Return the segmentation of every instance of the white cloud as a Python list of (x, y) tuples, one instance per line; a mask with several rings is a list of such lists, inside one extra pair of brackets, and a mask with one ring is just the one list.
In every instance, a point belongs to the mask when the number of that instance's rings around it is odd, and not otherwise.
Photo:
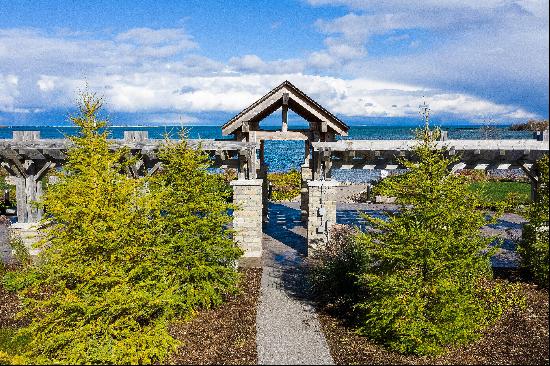
[(393, 9), (406, 9), (410, 10), (419, 9), (450, 9), (454, 10), (467, 9), (483, 10), (488, 9), (493, 9), (508, 6), (517, 6), (527, 11), (538, 12), (544, 4), (544, 0), (486, 0), (482, 1), (474, 0), (381, 0), (307, 0), (312, 5), (318, 6), (325, 5), (343, 5), (351, 8), (371, 11), (380, 10), (385, 11)]
[(55, 89), (55, 82), (57, 78), (57, 77), (48, 76), (43, 74), (37, 82), (37, 85), (41, 91), (45, 92), (49, 92)]
[[(211, 112), (215, 111), (238, 112), (266, 93), (270, 88), (288, 79), (320, 103), (333, 112), (344, 117), (415, 117), (418, 112), (418, 106), (425, 98), (430, 104), (434, 115), (444, 116), (453, 115), (462, 118), (482, 119), (487, 117), (498, 118), (529, 118), (535, 116), (518, 107), (493, 103), (470, 95), (444, 92), (411, 85), (364, 79), (349, 80), (332, 77), (301, 74), (237, 74), (221, 76), (185, 76), (163, 72), (150, 72), (138, 74), (109, 76), (99, 75), (88, 80), (90, 87), (104, 93), (110, 110), (128, 112), (171, 111), (179, 111), (185, 115), (196, 112)], [(64, 92), (60, 94), (68, 101), (81, 81), (77, 79), (58, 79), (56, 81), (56, 88)], [(181, 114), (173, 112), (164, 112), (169, 113), (169, 119)], [(167, 122), (159, 118), (158, 123)], [(101, 90), (105, 84), (109, 87)]]
[(168, 28), (162, 29), (140, 28), (133, 28), (126, 32), (118, 34), (115, 39), (119, 41), (128, 41), (144, 45), (155, 45), (176, 42), (187, 42), (187, 46), (190, 48), (196, 47), (196, 44), (193, 42), (191, 37), (181, 28)]
[[(521, 103), (537, 110), (548, 110), (549, 27), (548, 16), (548, 1), (542, 0), (430, 0), (420, 1), (398, 0), (366, 1), (354, 0), (309, 0), (312, 5), (335, 5), (349, 7), (353, 11), (343, 16), (331, 19), (319, 19), (316, 23), (318, 30), (328, 36), (325, 40), (356, 49), (358, 57), (341, 57), (336, 53), (330, 53), (330, 47), (313, 53), (310, 58), (318, 64), (333, 71), (338, 70), (349, 77), (383, 78), (390, 80), (432, 88), (477, 95), (482, 98), (490, 98), (506, 104)], [(387, 43), (407, 37), (408, 51), (371, 57), (367, 51), (373, 46), (374, 36), (386, 36)]]
[(292, 73), (304, 71), (306, 64), (301, 60), (297, 59), (293, 59), (269, 61), (264, 61), (259, 56), (250, 54), (239, 57), (233, 57), (229, 60), (228, 64), (234, 71), (241, 72), (264, 73), (270, 74), (279, 73), (283, 74), (286, 73)]
[(19, 82), (19, 78), (13, 74), (4, 74), (0, 73), (0, 112), (15, 112), (22, 109), (16, 107), (16, 99), (20, 94), (18, 86)]
[(106, 39), (96, 39), (88, 37), (64, 37), (57, 35), (51, 35), (36, 29), (0, 29), (0, 68), (9, 67), (28, 68), (32, 71), (41, 70), (50, 70), (55, 67), (64, 68), (65, 72), (82, 71), (83, 67), (101, 66), (108, 69), (105, 71), (118, 70), (124, 66), (145, 64), (154, 60), (161, 60), (193, 49), (197, 46), (182, 29), (165, 29), (155, 30), (147, 28), (136, 28)]
[[(327, 34), (323, 47), (299, 59), (265, 60), (254, 54), (233, 57), (226, 63), (188, 52), (199, 47), (187, 33), (181, 28), (156, 29), (136, 28), (122, 33), (93, 38), (91, 34), (72, 34), (67, 38), (67, 30), (57, 34), (49, 34), (33, 29), (0, 29), (0, 111), (12, 112), (75, 106), (76, 91), (87, 85), (105, 96), (110, 111), (147, 113), (151, 123), (164, 124), (181, 117), (184, 123), (198, 122), (192, 114), (202, 112), (238, 112), (287, 78), (329, 109), (342, 117), (415, 117), (423, 95), (430, 104), (435, 115), (450, 115), (462, 118), (527, 118), (535, 115), (513, 103), (490, 102), (491, 96), (476, 96), (466, 90), (453, 91), (452, 82), (460, 85), (480, 77), (477, 73), (502, 80), (502, 73), (512, 72), (529, 80), (536, 78), (547, 80), (548, 57), (540, 54), (540, 42), (548, 39), (548, 33), (540, 32), (535, 36), (529, 34), (530, 28), (540, 29), (542, 20), (537, 23), (515, 25), (510, 34), (496, 33), (482, 37), (475, 31), (454, 39), (432, 54), (417, 54), (404, 57), (368, 58), (368, 39), (374, 34), (384, 34), (413, 43), (415, 39), (394, 34), (394, 30), (420, 26), (418, 18), (380, 14), (369, 15), (353, 13), (341, 18), (317, 22), (318, 29)], [(532, 47), (524, 54), (508, 53), (509, 44), (519, 47)], [(445, 20), (436, 26), (445, 27)]]

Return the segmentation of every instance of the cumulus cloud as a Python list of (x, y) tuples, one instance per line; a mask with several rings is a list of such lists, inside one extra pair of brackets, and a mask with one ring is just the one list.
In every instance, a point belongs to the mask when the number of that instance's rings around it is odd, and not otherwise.
[(535, 12), (541, 10), (541, 5), (545, 2), (538, 0), (487, 0), (483, 1), (473, 0), (385, 0), (381, 1), (377, 0), (307, 0), (312, 5), (318, 6), (325, 5), (343, 5), (351, 8), (371, 11), (380, 10), (386, 11), (394, 9), (405, 9), (409, 10), (420, 9), (450, 9), (454, 10), (463, 9), (473, 9), (478, 10), (493, 9), (505, 6), (517, 6), (523, 9)]
[[(480, 90), (480, 81), (492, 88), (491, 80), (503, 80), (502, 74), (513, 73), (519, 86), (522, 78), (548, 84), (548, 56), (542, 56), (540, 43), (548, 39), (548, 31), (544, 32), (544, 17), (528, 24), (519, 23), (505, 28), (494, 27), (495, 32), (482, 36), (474, 29), (447, 42), (431, 54), (421, 53), (404, 56), (371, 57), (368, 52), (370, 39), (375, 35), (387, 35), (388, 42), (417, 41), (413, 36), (394, 32), (410, 29), (429, 28), (447, 29), (461, 17), (446, 17), (432, 23), (423, 16), (405, 16), (406, 2), (392, 1), (397, 6), (391, 14), (378, 2), (366, 3), (341, 0), (341, 4), (351, 7), (356, 11), (339, 18), (318, 20), (314, 27), (325, 35), (324, 43), (316, 50), (299, 58), (267, 60), (255, 54), (236, 55), (225, 62), (214, 60), (196, 53), (199, 45), (181, 28), (135, 28), (116, 34), (71, 33), (68, 29), (52, 34), (36, 29), (0, 29), (0, 112), (24, 112), (74, 106), (77, 91), (86, 83), (105, 97), (111, 111), (148, 114), (146, 122), (159, 124), (199, 122), (192, 113), (213, 112), (238, 112), (287, 78), (330, 110), (342, 117), (414, 117), (423, 98), (429, 102), (435, 115), (457, 116), (462, 119), (507, 118), (528, 118), (536, 115), (513, 101), (494, 101), (494, 94), (477, 95), (471, 90)], [(523, 14), (523, 20), (534, 20), (532, 13), (538, 11), (536, 4), (525, 4), (506, 14)], [(523, 53), (509, 53), (509, 46), (531, 48)], [(490, 6), (509, 9), (514, 4), (504, 1)], [(477, 6), (484, 15), (485, 5), (474, 4), (461, 14), (466, 14)], [(534, 27), (538, 30), (535, 37), (528, 32)]]
[[(506, 118), (528, 118), (534, 115), (516, 106), (497, 104), (468, 95), (451, 93), (423, 88), (418, 86), (365, 79), (348, 80), (334, 77), (309, 75), (300, 73), (292, 74), (238, 74), (219, 76), (192, 76), (188, 77), (164, 72), (150, 72), (141, 74), (109, 76), (101, 75), (87, 80), (90, 86), (100, 90), (101, 86), (107, 85), (102, 91), (108, 102), (109, 110), (129, 112), (166, 111), (170, 120), (179, 115), (168, 111), (179, 111), (183, 113), (223, 111), (228, 112), (238, 112), (263, 95), (272, 87), (280, 83), (286, 79), (290, 80), (320, 103), (338, 115), (349, 117), (415, 117), (418, 112), (418, 106), (424, 99), (430, 104), (435, 115), (442, 116), (454, 115), (463, 118), (482, 119), (488, 116)], [(73, 90), (82, 82), (78, 79), (64, 79), (56, 79), (55, 84), (68, 101)], [(156, 122), (167, 123), (167, 119), (158, 118)], [(194, 122), (197, 120), (187, 119), (183, 122)]]
[(264, 73), (270, 74), (281, 73), (279, 74), (299, 72), (304, 71), (306, 65), (302, 60), (296, 59), (292, 59), (269, 61), (265, 61), (256, 55), (249, 54), (241, 57), (232, 57), (229, 61), (229, 65), (234, 71), (241, 72)]
[(18, 86), (19, 82), (19, 78), (13, 74), (4, 74), (0, 73), (0, 112), (20, 112), (24, 111), (20, 108), (16, 108), (16, 99), (20, 94)]
[[(351, 0), (309, 0), (310, 4), (318, 6), (335, 5), (348, 7), (352, 11), (345, 15), (330, 19), (319, 19), (316, 23), (317, 29), (328, 36), (326, 40), (357, 49), (358, 57), (347, 58), (329, 53), (329, 47), (324, 51), (317, 51), (310, 56), (326, 67), (336, 66), (351, 77), (379, 77), (383, 75), (386, 79), (476, 95), (481, 98), (490, 98), (496, 102), (508, 104), (520, 102), (528, 108), (548, 112), (548, 93), (549, 43), (548, 0), (491, 0), (487, 1), (459, 0), (432, 0), (420, 1), (398, 0), (367, 1)], [(387, 43), (406, 38), (409, 46), (407, 52), (392, 52), (369, 58), (368, 50), (373, 44), (375, 36), (386, 37)], [(429, 47), (420, 47), (426, 41), (433, 45)]]

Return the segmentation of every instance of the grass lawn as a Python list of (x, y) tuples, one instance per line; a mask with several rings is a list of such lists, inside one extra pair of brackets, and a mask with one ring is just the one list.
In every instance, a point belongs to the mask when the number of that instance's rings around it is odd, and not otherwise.
[(489, 182), (476, 182), (470, 184), (470, 189), (479, 192), (485, 197), (488, 202), (495, 202), (504, 201), (512, 195), (514, 195), (514, 201), (519, 204), (527, 204), (530, 200), (531, 188), (529, 183), (519, 182), (505, 182), (491, 181)]

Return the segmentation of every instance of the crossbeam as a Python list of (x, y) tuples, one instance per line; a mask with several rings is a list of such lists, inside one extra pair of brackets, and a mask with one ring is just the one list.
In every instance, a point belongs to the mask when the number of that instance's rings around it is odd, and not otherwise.
[[(473, 167), (484, 164), (489, 168), (495, 166), (499, 169), (506, 169), (518, 167), (522, 164), (533, 163), (549, 152), (548, 142), (534, 140), (449, 140), (436, 142), (436, 148), (446, 148), (449, 156), (461, 156), (459, 161)], [(414, 158), (413, 151), (418, 144), (417, 140), (341, 140), (336, 142), (312, 142), (313, 149), (329, 159), (333, 161), (333, 167), (342, 166), (352, 169), (356, 167), (361, 169), (365, 167), (373, 169), (380, 165), (387, 164), (397, 164), (401, 158)]]
[[(42, 211), (34, 206), (33, 202), (38, 201), (42, 194), (42, 177), (51, 169), (57, 166), (62, 166), (66, 159), (66, 151), (75, 145), (70, 139), (41, 139), (39, 131), (14, 131), (13, 139), (0, 139), (0, 162), (16, 184), (16, 191), (18, 223), (30, 223), (39, 221), (42, 216)], [(218, 168), (236, 168), (240, 179), (255, 179), (256, 171), (256, 152), (259, 144), (239, 141), (206, 139), (190, 139), (186, 141), (190, 148), (199, 148), (208, 153), (211, 159), (212, 166)], [(161, 168), (161, 163), (158, 158), (158, 151), (164, 146), (182, 141), (175, 139), (149, 139), (147, 131), (124, 131), (124, 139), (108, 139), (110, 149), (128, 148), (129, 154), (138, 157), (138, 161), (127, 169), (127, 174), (133, 177), (139, 177), (153, 174)]]

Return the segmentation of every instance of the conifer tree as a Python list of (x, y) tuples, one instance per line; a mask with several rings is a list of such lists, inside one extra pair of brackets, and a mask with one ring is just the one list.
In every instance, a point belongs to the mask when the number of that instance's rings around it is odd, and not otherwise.
[(31, 340), (25, 355), (27, 362), (80, 364), (103, 363), (147, 363), (162, 362), (178, 345), (168, 332), (167, 325), (176, 317), (190, 318), (197, 309), (220, 303), (224, 294), (236, 290), (237, 275), (234, 264), (241, 253), (226, 228), (229, 221), (226, 193), (220, 193), (221, 180), (207, 172), (208, 158), (202, 151), (189, 148), (185, 141), (165, 146), (158, 155), (164, 166), (158, 176), (133, 179), (124, 174), (126, 165), (133, 162), (126, 149), (112, 150), (107, 139), (106, 122), (97, 118), (102, 102), (93, 95), (85, 94), (80, 107), (81, 114), (71, 119), (80, 129), (80, 135), (70, 138), (74, 145), (67, 153), (67, 161), (59, 175), (59, 182), (49, 187), (43, 199), (43, 204), (47, 214), (47, 227), (39, 260), (25, 272), (22, 279), (24, 289), (21, 293), (25, 305), (23, 313), (31, 322), (20, 333)]
[(535, 170), (538, 174), (539, 184), (538, 191), (527, 211), (527, 216), (529, 223), (524, 225), (522, 238), (518, 250), (522, 257), (523, 265), (531, 274), (536, 283), (545, 288), (549, 288), (549, 213), (549, 156), (546, 155), (535, 163)]
[[(494, 240), (480, 235), (480, 228), (495, 221), (482, 210), (482, 201), (475, 192), (470, 191), (462, 177), (452, 174), (449, 168), (457, 159), (448, 157), (445, 148), (441, 148), (436, 141), (439, 134), (438, 129), (429, 129), (427, 107), (424, 114), (426, 125), (417, 132), (419, 143), (414, 152), (416, 156), (415, 161), (401, 161), (408, 170), (405, 174), (384, 180), (378, 188), (380, 194), (396, 196), (401, 205), (398, 212), (388, 212), (386, 219), (365, 216), (373, 229), (358, 235), (357, 240), (364, 249), (369, 259), (363, 273), (358, 274), (359, 280), (367, 294), (357, 306), (361, 314), (361, 332), (400, 352), (422, 354), (438, 354), (447, 346), (459, 344), (476, 338), (480, 330), (502, 311), (500, 300), (493, 295), (500, 292), (500, 288), (483, 286), (491, 275), (489, 244)], [(498, 211), (493, 217), (500, 216)]]

